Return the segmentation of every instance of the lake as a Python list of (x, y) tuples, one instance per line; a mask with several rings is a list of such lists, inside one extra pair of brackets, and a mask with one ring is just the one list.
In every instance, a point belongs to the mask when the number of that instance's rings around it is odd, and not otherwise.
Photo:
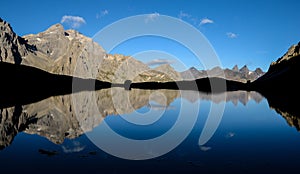
[(234, 91), (212, 95), (196, 91), (158, 90), (142, 90), (138, 89), (126, 90), (117, 87), (94, 91), (86, 91), (60, 96), (53, 96), (36, 102), (23, 105), (17, 103), (0, 109), (0, 166), (2, 172), (17, 173), (23, 172), (30, 173), (63, 173), (67, 172), (78, 173), (96, 172), (101, 173), (156, 173), (160, 172), (179, 173), (298, 173), (300, 162), (300, 148), (299, 117), (287, 109), (278, 108), (268, 104), (272, 103), (257, 92), (239, 91)]

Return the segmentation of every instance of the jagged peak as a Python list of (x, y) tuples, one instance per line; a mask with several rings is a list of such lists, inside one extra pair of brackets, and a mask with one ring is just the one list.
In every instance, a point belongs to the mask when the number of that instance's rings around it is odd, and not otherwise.
[(212, 68), (211, 71), (218, 71), (223, 69), (219, 66), (216, 66)]
[(7, 25), (8, 24), (9, 26), (9, 23), (4, 20), (0, 17), (0, 23), (4, 23), (1, 25)]
[(256, 68), (255, 71), (256, 72), (262, 72), (264, 71), (260, 68)]
[(81, 33), (76, 30), (72, 29), (69, 29), (65, 31), (66, 33), (71, 34), (80, 34), (83, 35)]
[(63, 32), (64, 31), (64, 27), (59, 23), (58, 23), (56, 24), (55, 24), (49, 27), (46, 31), (47, 32), (52, 32), (56, 31)]
[(0, 61), (10, 62), (11, 63), (20, 64), (22, 61), (22, 57), (26, 56), (27, 54), (27, 49), (26, 51), (27, 46), (29, 46), (24, 39), (18, 36), (13, 30), (9, 23), (2, 19), (0, 21), (0, 29), (1, 33), (0, 34), (0, 41), (4, 43), (0, 44)]
[(0, 17), (0, 22), (1, 30), (4, 31), (5, 31), (5, 30), (13, 33), (13, 35), (16, 35), (13, 30), (13, 29), (10, 24), (1, 18)]
[(190, 69), (188, 70), (197, 71), (199, 70), (194, 67), (190, 67), (192, 68), (188, 68)]
[(239, 71), (238, 65), (233, 65), (235, 66), (231, 69), (234, 71)]
[(291, 58), (296, 57), (294, 56), (300, 55), (300, 42), (297, 43), (299, 44), (292, 45), (284, 55), (275, 62), (272, 62), (271, 66), (272, 65), (282, 62), (280, 61), (289, 60)]
[(162, 68), (171, 69), (175, 69), (169, 64), (163, 64), (158, 66), (154, 69)]
[(248, 65), (244, 65), (240, 70), (241, 71), (245, 71), (245, 70), (249, 71), (248, 67), (246, 66)]

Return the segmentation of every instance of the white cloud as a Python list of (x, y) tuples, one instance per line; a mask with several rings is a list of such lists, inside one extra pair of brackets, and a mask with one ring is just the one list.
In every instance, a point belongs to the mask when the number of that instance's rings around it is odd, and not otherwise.
[(214, 22), (214, 21), (210, 19), (206, 18), (205, 18), (200, 21), (200, 25), (209, 24), (215, 23)]
[(228, 32), (226, 33), (227, 37), (234, 39), (232, 38), (237, 38), (239, 36), (237, 34), (230, 32)]
[(146, 17), (145, 22), (147, 23), (151, 21), (153, 21), (160, 16), (160, 14), (156, 12), (154, 13), (148, 14)]
[(81, 25), (86, 24), (86, 20), (85, 22), (84, 18), (77, 16), (72, 16), (66, 15), (62, 17), (61, 22), (62, 24), (66, 24), (70, 26), (72, 28), (79, 28)]
[(213, 24), (214, 22), (214, 21), (208, 18), (203, 18), (202, 20), (198, 20), (200, 19), (196, 17), (191, 15), (191, 14), (181, 11), (180, 11), (178, 15), (178, 18), (182, 20), (184, 20), (198, 27), (202, 26), (200, 25), (209, 24)]
[(167, 64), (171, 64), (175, 63), (175, 61), (167, 59), (154, 59), (151, 61), (146, 63), (146, 65), (151, 66), (160, 65)]
[(109, 14), (109, 12), (106, 8), (105, 10), (102, 10), (99, 15), (97, 12), (96, 17), (98, 19), (99, 19)]
[(179, 19), (187, 18), (188, 20), (191, 16), (191, 15), (182, 11), (181, 10), (178, 16)]

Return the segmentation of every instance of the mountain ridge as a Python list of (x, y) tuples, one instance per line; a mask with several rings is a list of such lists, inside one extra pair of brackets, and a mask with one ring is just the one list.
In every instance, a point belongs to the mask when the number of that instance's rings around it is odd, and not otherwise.
[[(12, 49), (16, 52), (7, 54), (2, 50), (3, 46), (1, 44), (1, 61), (16, 64), (20, 64), (35, 67), (53, 74), (72, 76), (82, 78), (90, 78), (113, 83), (123, 83), (127, 80), (131, 80), (135, 82), (156, 81), (162, 81), (162, 82), (179, 80), (181, 79), (180, 75), (176, 74), (175, 70), (171, 68), (165, 69), (152, 69), (142, 62), (137, 60), (132, 57), (119, 54), (109, 54), (97, 43), (90, 38), (83, 35), (75, 30), (65, 30), (61, 24), (54, 24), (44, 31), (36, 34), (29, 34), (22, 37), (16, 35), (13, 31), (9, 24), (1, 19), (0, 27), (11, 32), (3, 35), (14, 36), (18, 39), (14, 39), (16, 43), (13, 45), (7, 47), (19, 47), (23, 49)], [(35, 48), (31, 53), (26, 50), (31, 47)], [(19, 44), (19, 40), (23, 41), (26, 45)], [(19, 54), (18, 50), (22, 50), (20, 56), (15, 54)], [(170, 78), (168, 74), (174, 74)], [(21, 59), (17, 61), (12, 59)], [(1, 36), (2, 40), (6, 39)], [(9, 50), (9, 48), (5, 48), (5, 50)]]
[(298, 44), (292, 45), (284, 55), (276, 60), (277, 61), (272, 62), (267, 72), (253, 83), (251, 88), (253, 88), (267, 92), (273, 91), (274, 92), (281, 92), (290, 93), (295, 92), (299, 89), (300, 85), (296, 81), (299, 77), (299, 73), (298, 69), (300, 65), (300, 53), (299, 49), (300, 45), (300, 41)]
[[(132, 57), (119, 54), (109, 54), (97, 43), (96, 43), (90, 38), (83, 35), (77, 31), (72, 29), (66, 30), (64, 28), (61, 24), (54, 24), (44, 31), (36, 34), (29, 34), (21, 37), (14, 33), (11, 27), (8, 23), (1, 19), (1, 33), (3, 33), (3, 29), (8, 30), (7, 34), (3, 34), (13, 37), (13, 44), (6, 47), (0, 45), (1, 54), (0, 61), (16, 64), (18, 64), (35, 67), (53, 74), (72, 76), (82, 78), (90, 78), (113, 83), (123, 83), (127, 80), (131, 80), (133, 82), (167, 82), (191, 79), (189, 76), (187, 79), (185, 74), (181, 72), (177, 72), (174, 68), (169, 65), (161, 65), (156, 68), (152, 69), (144, 63)], [(225, 76), (229, 80), (233, 80), (245, 83), (249, 80), (253, 81), (258, 76), (252, 77), (245, 76), (243, 77), (238, 75), (234, 77), (226, 76), (226, 74), (235, 74), (228, 69), (223, 69), (217, 68), (207, 71), (203, 70), (199, 71), (195, 69), (190, 73), (192, 74), (198, 72), (196, 76), (199, 77), (204, 78), (208, 72), (211, 74), (215, 74), (215, 77), (222, 77), (223, 71), (225, 72)], [(7, 40), (6, 38), (1, 36), (2, 40)], [(6, 53), (6, 50), (14, 50)]]
[(240, 82), (245, 83), (248, 81), (254, 81), (263, 75), (264, 75), (264, 73), (261, 68), (257, 68), (253, 71), (250, 71), (247, 66), (248, 65), (244, 65), (240, 70), (236, 64), (232, 69), (226, 68), (222, 69), (221, 67), (215, 67), (211, 69), (207, 70), (197, 70), (194, 66), (189, 69), (180, 73), (183, 79), (187, 79), (191, 80), (208, 77), (208, 73), (210, 77), (215, 77), (224, 78), (227, 80), (231, 80)]

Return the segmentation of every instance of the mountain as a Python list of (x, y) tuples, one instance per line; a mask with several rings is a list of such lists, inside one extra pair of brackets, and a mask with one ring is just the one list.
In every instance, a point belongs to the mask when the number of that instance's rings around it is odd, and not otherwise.
[(31, 51), (30, 47), (23, 38), (20, 37), (15, 34), (10, 24), (0, 18), (0, 61), (3, 62), (7, 62), (11, 63), (20, 64), (22, 61), (22, 57), (24, 57), (28, 55), (28, 51)]
[(188, 70), (181, 72), (180, 73), (181, 77), (186, 80), (189, 80), (194, 79), (207, 77), (207, 73), (204, 71), (198, 70), (194, 67), (189, 68)]
[(161, 65), (155, 68), (156, 69), (153, 69), (157, 71), (165, 74), (174, 81), (176, 81), (181, 80), (181, 76), (180, 73), (177, 72), (173, 67), (168, 64), (163, 64), (165, 65)]
[(300, 86), (297, 80), (297, 79), (299, 79), (300, 72), (299, 74), (300, 60), (300, 53), (299, 49), (300, 45), (300, 41), (298, 44), (291, 46), (285, 54), (276, 61), (271, 63), (271, 64), (267, 72), (261, 77), (255, 81), (252, 85), (252, 87), (259, 90), (264, 92), (264, 93), (272, 91), (278, 92), (283, 93), (281, 92), (289, 93), (293, 92), (296, 93), (299, 89)]
[(108, 53), (103, 60), (100, 66), (99, 74), (98, 75), (98, 79), (101, 79), (103, 81), (107, 81), (115, 83), (124, 83), (124, 81), (129, 80), (133, 82), (150, 82), (148, 81), (157, 82), (164, 82), (177, 80), (181, 79), (180, 75), (169, 65), (162, 65), (154, 69), (149, 68), (147, 65), (137, 60), (130, 56), (125, 56), (120, 54), (116, 54), (112, 55)]
[(131, 80), (136, 82), (155, 81), (160, 81), (165, 82), (173, 79), (177, 80), (181, 78), (172, 68), (168, 68), (164, 72), (149, 68), (147, 65), (137, 60), (132, 57), (118, 54), (113, 55), (107, 54), (102, 47), (91, 39), (74, 30), (65, 30), (61, 24), (56, 24), (50, 27), (46, 30), (37, 34), (31, 34), (21, 37), (16, 35), (9, 24), (1, 19), (0, 26), (1, 31), (0, 36), (0, 61), (15, 64), (30, 66), (43, 70), (50, 73), (61, 75), (65, 75), (83, 78), (89, 78), (116, 83), (124, 83), (125, 80)]
[[(241, 91), (227, 92), (226, 99), (218, 96), (223, 94), (211, 94), (194, 91), (189, 91), (167, 90), (163, 89), (157, 90), (142, 90), (138, 89), (126, 90), (123, 88), (110, 88), (103, 89), (93, 92), (84, 91), (77, 93), (49, 97), (33, 103), (21, 105), (22, 104), (14, 104), (14, 106), (4, 107), (0, 107), (0, 150), (8, 146), (12, 143), (15, 136), (20, 132), (24, 132), (28, 134), (35, 134), (46, 138), (50, 141), (57, 144), (63, 143), (65, 139), (73, 139), (80, 136), (86, 131), (90, 131), (99, 125), (107, 115), (116, 116), (123, 114), (129, 114), (142, 107), (148, 107), (152, 109), (158, 109), (162, 110), (172, 108), (172, 103), (177, 98), (181, 97), (192, 103), (198, 100), (210, 100), (215, 103), (226, 102), (231, 102), (235, 104), (240, 103), (246, 105), (251, 99), (259, 102), (263, 99), (258, 93), (254, 92)], [(88, 100), (91, 94), (96, 101)]]
[(232, 71), (237, 72), (239, 71), (239, 69), (237, 65), (235, 65), (232, 69)]
[(300, 116), (298, 100), (299, 100), (299, 91), (300, 87), (299, 80), (300, 73), (299, 69), (300, 65), (300, 50), (299, 52), (300, 45), (300, 41), (299, 43), (291, 46), (285, 54), (274, 62), (272, 62), (267, 72), (261, 77), (252, 83), (250, 85), (251, 89), (260, 92), (263, 96), (267, 98), (270, 108), (273, 108), (274, 110), (285, 118), (289, 125), (296, 127), (297, 130), (300, 131)]
[[(146, 65), (130, 56), (125, 56), (120, 54), (110, 55), (112, 54), (107, 54), (101, 63), (99, 70), (98, 77), (97, 79), (104, 81), (107, 81), (115, 83), (124, 83), (125, 80), (132, 80), (142, 72), (144, 71), (148, 71), (150, 68)], [(143, 81), (143, 79), (140, 80)]]
[(245, 75), (249, 74), (250, 71), (249, 70), (247, 66), (245, 65), (238, 71), (242, 74)]
[(55, 74), (75, 76), (85, 78), (92, 78), (97, 76), (97, 72), (91, 71), (100, 67), (99, 66), (104, 57), (105, 53), (101, 46), (94, 42), (90, 38), (86, 37), (74, 30), (64, 30), (61, 24), (55, 24), (45, 31), (37, 34), (32, 34), (21, 37), (16, 35), (9, 24), (1, 19), (0, 25), (1, 33), (0, 32), (1, 40), (0, 48), (1, 52), (1, 62), (5, 62), (30, 66)]
[[(42, 136), (54, 143), (59, 144), (63, 143), (65, 139), (73, 139), (81, 135), (86, 131), (90, 131), (95, 127), (99, 125), (107, 115), (112, 115), (129, 114), (144, 106), (155, 107), (158, 109), (163, 109), (168, 107), (180, 94), (178, 90), (143, 90), (133, 89), (129, 91), (122, 88), (110, 88), (98, 90), (92, 93), (87, 91), (83, 91), (80, 93), (76, 93), (58, 96), (53, 96), (34, 103), (23, 105), (16, 104), (16, 105), (12, 107), (0, 108), (0, 150), (10, 145), (16, 135), (20, 132), (24, 132), (28, 134), (34, 134)], [(95, 99), (95, 103), (87, 98), (91, 94)], [(152, 106), (149, 101), (153, 101), (157, 104)], [(73, 99), (77, 102), (72, 102)]]
[(45, 31), (37, 34), (30, 34), (23, 37), (28, 41), (28, 44), (36, 46), (36, 50), (34, 53), (23, 58), (27, 60), (23, 64), (41, 69), (51, 73), (62, 75), (66, 75), (84, 78), (97, 78), (97, 71), (93, 71), (98, 69), (105, 55), (104, 49), (90, 38), (86, 37), (78, 32), (74, 30), (65, 30), (61, 24), (55, 24), (49, 28)]
[(256, 68), (254, 72), (259, 75), (260, 75), (260, 76), (264, 74), (263, 70), (260, 68)]
[(133, 79), (133, 82), (166, 82), (177, 81), (181, 80), (181, 76), (174, 68), (167, 64), (163, 65), (161, 65), (157, 67), (154, 69), (150, 69), (146, 71), (140, 73), (137, 77)]
[(223, 97), (224, 93), (219, 93), (215, 94), (207, 93), (196, 91), (181, 91), (180, 93), (182, 98), (184, 98), (190, 102), (193, 103), (199, 100), (204, 100), (211, 101), (218, 104), (218, 103), (223, 102), (224, 102), (224, 98), (226, 102), (232, 102), (236, 107), (238, 103), (244, 104), (242, 105), (247, 105), (247, 104), (250, 100), (254, 100), (256, 103), (260, 103), (263, 99), (263, 97), (258, 93), (254, 91), (227, 91), (226, 94), (226, 98)]
[(255, 80), (264, 74), (264, 72), (259, 68), (258, 68), (254, 71), (250, 71), (246, 65), (239, 69), (237, 65), (236, 65), (231, 69), (227, 69), (229, 68), (223, 69), (219, 67), (215, 67), (209, 70), (198, 70), (195, 68), (194, 67), (189, 69), (189, 70), (181, 72), (181, 74), (182, 78), (187, 80), (203, 78), (208, 77), (208, 73), (210, 76), (211, 77), (215, 77), (224, 78), (228, 80), (236, 81), (245, 83), (250, 80), (250, 81), (254, 81)]

